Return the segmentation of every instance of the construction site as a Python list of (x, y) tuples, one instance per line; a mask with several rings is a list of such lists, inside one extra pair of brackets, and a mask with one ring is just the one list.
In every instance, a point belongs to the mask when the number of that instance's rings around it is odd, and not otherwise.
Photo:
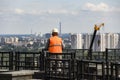
[[(21, 52), (17, 51), (5, 52), (0, 52), (0, 80), (120, 80), (120, 49), (116, 49), (106, 48), (105, 51), (93, 51), (92, 49), (93, 45), (96, 35), (97, 31), (103, 26), (104, 26), (104, 23), (102, 23), (102, 24), (94, 26), (94, 30), (93, 35), (89, 49), (64, 49), (62, 54), (60, 53), (55, 54), (51, 54), (47, 51), (43, 49), (39, 52)], [(61, 55), (62, 57), (62, 59), (58, 59), (50, 58), (51, 55), (55, 55), (56, 56)]]

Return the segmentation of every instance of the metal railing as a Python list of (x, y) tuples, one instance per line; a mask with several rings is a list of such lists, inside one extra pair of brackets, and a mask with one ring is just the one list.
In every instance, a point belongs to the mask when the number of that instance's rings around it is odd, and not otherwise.
[[(57, 59), (46, 59), (46, 63), (49, 63), (47, 64), (46, 65), (45, 72), (45, 76), (46, 80), (49, 80), (47, 79), (52, 80), (62, 80), (60, 79), (67, 80), (74, 80), (75, 76), (74, 75), (74, 70), (72, 69), (74, 69), (72, 65), (72, 60), (70, 59), (61, 59), (63, 60)], [(51, 64), (54, 60), (55, 65), (54, 63), (54, 66), (51, 66), (50, 62)], [(60, 61), (62, 66), (59, 66), (57, 65)]]
[[(86, 75), (89, 75), (92, 79), (96, 78), (94, 79), (106, 80), (110, 80), (111, 78), (115, 80), (115, 79), (119, 79), (120, 74), (117, 72), (120, 72), (120, 69), (117, 68), (120, 67), (120, 65), (116, 62), (120, 62), (120, 49), (106, 49), (106, 51), (104, 52), (92, 52), (92, 60), (88, 60), (87, 58), (88, 50), (86, 49), (72, 49), (70, 50), (68, 49), (61, 54), (58, 55), (62, 55), (62, 59), (59, 60), (59, 59), (54, 60), (54, 61), (56, 63), (61, 61), (61, 62), (65, 62), (65, 64), (64, 63), (61, 63), (65, 65), (68, 64), (69, 64), (69, 68), (68, 66), (66, 71), (63, 70), (67, 68), (64, 66), (60, 68), (65, 72), (67, 71), (70, 72), (70, 75), (75, 75), (71, 78), (70, 77), (72, 76), (67, 76), (71, 79), (73, 79), (74, 77), (78, 78), (78, 80), (82, 78), (86, 78)], [(49, 58), (48, 57), (53, 54), (49, 54), (48, 52), (44, 51), (41, 52), (0, 52), (0, 69), (5, 69), (10, 71), (11, 70), (24, 70), (28, 69), (44, 71), (45, 71), (47, 67), (49, 70), (49, 66), (51, 65), (47, 64), (53, 60)], [(85, 71), (86, 65), (88, 65), (87, 68), (88, 71)], [(90, 70), (92, 64), (92, 66), (94, 65), (95, 67), (91, 69)], [(81, 75), (79, 77), (75, 76), (77, 75)], [(98, 69), (100, 65), (101, 69)], [(51, 74), (45, 73), (47, 74), (51, 76)], [(56, 68), (58, 68), (57, 66)], [(82, 69), (82, 73), (81, 71)]]
[(71, 52), (75, 53), (75, 59), (87, 59), (88, 55), (87, 57), (88, 53), (88, 49), (64, 49), (63, 52), (71, 53)]
[[(82, 59), (87, 60), (88, 60), (88, 49), (64, 49), (63, 52), (74, 52), (75, 54), (75, 58), (80, 60), (84, 60)], [(106, 55), (105, 51), (93, 51), (92, 54), (92, 58), (91, 56), (92, 60), (101, 60), (99, 61), (103, 60), (106, 60)]]
[[(75, 53), (71, 52), (72, 53), (68, 52), (70, 53), (59, 53), (55, 54), (54, 52), (54, 54), (50, 53), (47, 53), (47, 55), (45, 59), (45, 64), (46, 62), (45, 69), (45, 77), (46, 79), (44, 80), (62, 80), (60, 79), (67, 80), (75, 80), (75, 74), (76, 76), (75, 71), (75, 66), (74, 61), (75, 57)], [(56, 58), (59, 57), (61, 58)]]
[(111, 71), (111, 63), (114, 62), (120, 62), (120, 49), (112, 49), (106, 48), (105, 55), (105, 57), (106, 61), (105, 59), (106, 64), (105, 62), (106, 68), (105, 67), (106, 71), (105, 69), (106, 73), (106, 79), (108, 80), (112, 77), (110, 77), (111, 73), (110, 75)]
[(0, 69), (11, 70), (17, 70), (32, 69), (38, 69), (38, 71), (40, 67), (39, 62), (39, 60), (40, 52), (0, 52)]
[(96, 61), (82, 60), (77, 60), (77, 80), (106, 80), (105, 77), (104, 71), (105, 73), (104, 65), (105, 65), (103, 61)]
[(120, 62), (111, 62), (111, 75), (110, 79), (113, 80), (120, 80)]
[(114, 62), (113, 61), (115, 62), (120, 61), (120, 49), (110, 49), (106, 48), (106, 60), (110, 62)]
[(13, 52), (0, 52), (0, 69), (12, 70), (13, 68)]
[(34, 70), (38, 69), (38, 71), (40, 66), (39, 65), (39, 60), (40, 52), (15, 52), (15, 58), (14, 62), (15, 70), (28, 70), (26, 69)]

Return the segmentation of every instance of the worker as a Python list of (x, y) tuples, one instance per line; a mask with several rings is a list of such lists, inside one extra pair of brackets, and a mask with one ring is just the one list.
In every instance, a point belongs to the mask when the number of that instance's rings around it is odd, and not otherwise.
[[(46, 51), (47, 49), (49, 53), (54, 55), (50, 55), (50, 58), (57, 59), (62, 59), (62, 55), (59, 54), (62, 54), (63, 47), (64, 47), (63, 43), (62, 38), (61, 38), (57, 35), (60, 35), (58, 33), (58, 29), (54, 28), (52, 31), (52, 36), (49, 38), (45, 47)], [(62, 61), (58, 61), (57, 65), (58, 63), (57, 67), (58, 65), (60, 68), (61, 62)], [(58, 69), (58, 71), (61, 71), (61, 69)], [(56, 54), (59, 53), (58, 55)], [(55, 61), (54, 64), (55, 66)], [(51, 65), (52, 65), (52, 64), (51, 63)]]
[(58, 35), (58, 29), (54, 28), (52, 31), (52, 35), (48, 40), (46, 45), (45, 48), (47, 50), (51, 53), (62, 53), (63, 47), (62, 37), (61, 39)]

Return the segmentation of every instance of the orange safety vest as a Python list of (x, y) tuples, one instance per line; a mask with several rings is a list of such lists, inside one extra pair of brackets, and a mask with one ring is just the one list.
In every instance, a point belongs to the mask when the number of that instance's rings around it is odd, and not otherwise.
[(62, 53), (62, 39), (57, 36), (52, 36), (50, 39), (49, 44), (49, 48), (48, 49), (50, 53)]

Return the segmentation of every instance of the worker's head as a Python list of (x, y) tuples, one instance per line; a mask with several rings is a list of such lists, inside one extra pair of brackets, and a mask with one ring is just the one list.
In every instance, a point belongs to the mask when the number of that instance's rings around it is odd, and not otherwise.
[(54, 28), (52, 31), (52, 36), (57, 36), (58, 34), (58, 29)]

